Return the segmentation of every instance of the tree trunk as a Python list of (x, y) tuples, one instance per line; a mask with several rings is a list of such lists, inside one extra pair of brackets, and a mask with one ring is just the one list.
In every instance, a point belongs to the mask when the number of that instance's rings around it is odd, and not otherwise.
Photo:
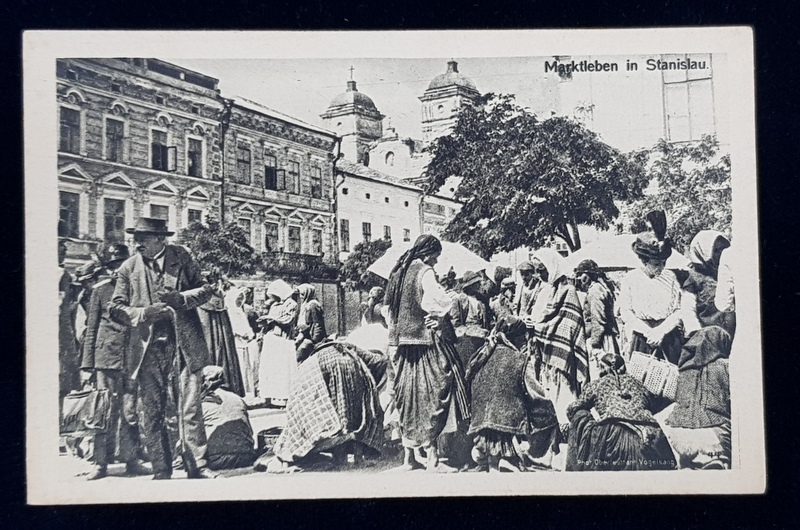
[(577, 225), (574, 220), (570, 222), (569, 227), (571, 234), (570, 251), (575, 252), (581, 248), (581, 242), (579, 230)]

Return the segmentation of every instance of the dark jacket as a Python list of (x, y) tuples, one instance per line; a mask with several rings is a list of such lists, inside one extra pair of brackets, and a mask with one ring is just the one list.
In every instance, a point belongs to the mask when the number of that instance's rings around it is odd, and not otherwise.
[[(177, 348), (184, 358), (190, 371), (195, 372), (212, 363), (209, 354), (204, 337), (202, 326), (196, 308), (209, 300), (213, 293), (202, 277), (199, 266), (185, 247), (167, 244), (164, 257), (164, 287), (178, 291), (183, 297), (183, 304), (176, 312)], [(152, 325), (144, 320), (144, 308), (160, 302), (156, 288), (157, 280), (155, 272), (146, 264), (141, 254), (138, 253), (126, 260), (118, 270), (118, 277), (110, 307), (111, 313), (115, 320), (131, 327), (131, 332), (128, 353), (134, 366), (139, 366), (148, 349)]]
[(128, 327), (112, 319), (108, 306), (111, 301), (115, 287), (115, 279), (107, 277), (101, 279), (93, 288), (91, 293), (87, 318), (87, 326), (82, 355), (81, 368), (86, 369), (122, 370), (127, 374), (132, 374), (136, 367), (126, 363), (126, 353), (130, 332)]

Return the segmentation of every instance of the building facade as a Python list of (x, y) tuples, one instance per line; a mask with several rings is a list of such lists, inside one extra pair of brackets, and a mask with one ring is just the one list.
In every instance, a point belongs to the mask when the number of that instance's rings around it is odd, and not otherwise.
[(106, 244), (117, 242), (132, 243), (125, 229), (134, 225), (140, 216), (164, 218), (175, 233), (193, 221), (203, 219), (218, 208), (222, 167), (219, 120), (223, 107), (217, 86), (219, 80), (155, 59), (59, 59), (56, 64), (59, 143), (57, 147), (59, 204), (58, 236), (67, 243), (67, 265), (88, 259)]
[(357, 164), (341, 158), (336, 164), (338, 197), (339, 257), (341, 261), (346, 260), (355, 245), (360, 242), (381, 239), (389, 240), (396, 244), (411, 244), (421, 233), (420, 211), (421, 189), (415, 185), (374, 170), (361, 164)]
[(300, 121), (243, 98), (235, 98), (223, 124), (225, 172), (222, 210), (226, 221), (239, 223), (249, 236), (251, 246), (263, 256), (264, 271), (271, 276), (298, 280), (335, 279), (338, 260), (334, 230), (335, 225), (333, 163), (333, 152), (338, 138), (334, 133)]

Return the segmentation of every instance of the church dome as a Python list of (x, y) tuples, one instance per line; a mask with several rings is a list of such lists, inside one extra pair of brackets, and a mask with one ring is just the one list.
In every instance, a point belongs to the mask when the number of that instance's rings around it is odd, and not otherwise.
[(463, 75), (458, 71), (458, 63), (454, 60), (452, 60), (447, 62), (448, 66), (446, 72), (435, 77), (430, 83), (427, 90), (432, 90), (452, 86), (454, 85), (464, 87), (478, 92), (474, 83), (470, 78)]
[(378, 111), (372, 99), (365, 94), (358, 91), (356, 85), (356, 81), (351, 80), (347, 82), (347, 90), (333, 98), (328, 109), (352, 104), (365, 110), (377, 113)]

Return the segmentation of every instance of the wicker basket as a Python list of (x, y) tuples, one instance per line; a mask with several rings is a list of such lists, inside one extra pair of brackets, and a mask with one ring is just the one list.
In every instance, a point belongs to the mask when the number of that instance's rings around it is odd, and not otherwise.
[(677, 366), (663, 360), (657, 359), (653, 356), (640, 352), (633, 352), (627, 366), (627, 372), (633, 377), (642, 382), (646, 389), (655, 395), (663, 397), (671, 401), (675, 401), (676, 396), (678, 373)]

